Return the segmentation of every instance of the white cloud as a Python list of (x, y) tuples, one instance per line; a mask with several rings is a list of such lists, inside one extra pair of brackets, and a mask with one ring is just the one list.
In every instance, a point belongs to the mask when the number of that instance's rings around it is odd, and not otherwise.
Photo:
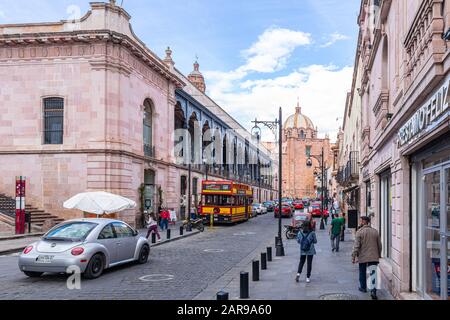
[[(233, 116), (245, 127), (251, 130), (251, 122), (256, 117), (261, 120), (277, 119), (279, 106), (283, 106), (284, 119), (295, 112), (297, 97), (299, 97), (303, 113), (312, 119), (319, 129), (319, 136), (330, 134), (331, 139), (335, 140), (340, 123), (335, 120), (344, 112), (347, 91), (350, 89), (353, 72), (353, 67), (345, 67), (340, 69), (334, 66), (314, 65), (294, 70), (287, 75), (261, 79), (255, 78), (256, 73), (274, 73), (286, 67), (287, 62), (297, 47), (312, 43), (311, 36), (306, 33), (278, 28), (271, 28), (266, 30), (250, 48), (241, 52), (246, 60), (244, 64), (236, 69), (228, 72), (214, 71), (204, 72), (208, 85), (208, 93), (213, 99)], [(335, 33), (332, 41), (342, 40), (346, 37)], [(266, 129), (264, 135), (265, 139), (272, 140), (273, 136)], [(252, 80), (244, 79), (251, 74), (253, 74)]]
[(243, 55), (247, 59), (247, 63), (239, 69), (245, 71), (252, 71), (264, 73), (269, 73), (281, 70), (285, 67), (288, 60), (295, 49), (300, 46), (304, 46), (311, 43), (311, 35), (307, 33), (281, 28), (268, 28), (263, 34), (259, 36), (258, 41), (252, 45), (249, 49), (243, 51)]
[(329, 47), (335, 44), (336, 42), (345, 40), (349, 40), (350, 38), (349, 36), (343, 35), (336, 32), (332, 34), (331, 33), (330, 39), (328, 42), (320, 46), (323, 48)]
[[(245, 126), (251, 128), (250, 121), (257, 117), (261, 119), (274, 119), (278, 117), (278, 107), (283, 106), (284, 119), (295, 112), (297, 97), (300, 97), (300, 102), (302, 109), (302, 113), (311, 118), (314, 124), (318, 126), (320, 135), (330, 134), (330, 138), (335, 139), (340, 123), (336, 122), (336, 118), (341, 116), (344, 111), (347, 92), (350, 88), (353, 71), (352, 67), (337, 68), (333, 66), (312, 65), (306, 68), (299, 69), (286, 76), (262, 80), (251, 80), (236, 84), (235, 91), (222, 92), (216, 88), (214, 81), (209, 85), (213, 98)], [(270, 133), (266, 132), (265, 138), (271, 138)]]

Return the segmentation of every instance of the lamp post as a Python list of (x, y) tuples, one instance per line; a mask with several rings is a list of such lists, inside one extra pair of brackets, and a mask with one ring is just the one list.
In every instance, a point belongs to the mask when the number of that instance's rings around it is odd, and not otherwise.
[(307, 161), (307, 165), (308, 167), (312, 167), (312, 162), (311, 158), (314, 158), (320, 162), (321, 176), (321, 220), (320, 229), (323, 230), (325, 229), (324, 223), (324, 219), (323, 215), (324, 211), (324, 189), (325, 191), (324, 184), (325, 180), (324, 176), (325, 172), (324, 155), (324, 149), (322, 146), (322, 150), (321, 155), (309, 155), (309, 159)]
[[(256, 125), (252, 128), (260, 131), (260, 129), (257, 124), (261, 124), (269, 128), (276, 135), (278, 127), (279, 160), (278, 177), (279, 187), (279, 195), (278, 193), (279, 200), (278, 204), (279, 208), (278, 233), (276, 245), (276, 256), (283, 256), (285, 255), (283, 243), (282, 238), (282, 188), (283, 184), (282, 175), (282, 109), (280, 106), (279, 111), (279, 119), (274, 121), (259, 121), (256, 119), (252, 122)], [(259, 139), (260, 134), (257, 138)]]
[(206, 159), (204, 159), (203, 162), (205, 166), (205, 181), (209, 180), (208, 179), (209, 164), (208, 164)]

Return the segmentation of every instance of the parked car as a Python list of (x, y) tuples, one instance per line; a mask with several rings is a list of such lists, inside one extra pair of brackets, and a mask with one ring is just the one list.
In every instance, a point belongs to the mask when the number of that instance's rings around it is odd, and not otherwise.
[[(314, 218), (318, 217), (322, 217), (321, 204), (320, 202), (316, 202), (312, 204), (310, 208), (310, 212)], [(323, 216), (326, 217), (330, 216), (329, 215), (329, 211), (328, 210), (324, 208), (323, 212)]]
[(253, 213), (255, 213), (259, 215), (266, 214), (268, 212), (266, 207), (265, 207), (261, 204), (257, 203), (252, 205), (252, 209)]
[(266, 207), (268, 212), (273, 212), (275, 207), (274, 203), (270, 201), (266, 201), (268, 202), (264, 202), (263, 205), (265, 207)]
[[(282, 218), (285, 217), (291, 218), (293, 213), (291, 206), (285, 204), (285, 205), (282, 206), (282, 210), (281, 215)], [(276, 207), (274, 211), (274, 217), (277, 218), (279, 217), (279, 207)]]
[(33, 243), (26, 247), (20, 256), (18, 264), (20, 270), (30, 277), (39, 277), (44, 273), (68, 273), (67, 268), (71, 266), (77, 266), (86, 279), (92, 279), (98, 278), (104, 270), (115, 266), (131, 262), (137, 262), (144, 265), (149, 259), (150, 247), (147, 239), (139, 235), (137, 231), (124, 222), (118, 220), (97, 218), (99, 219), (77, 219), (64, 222), (54, 227), (49, 231), (38, 241)]
[(304, 205), (302, 201), (298, 200), (300, 201), (294, 201), (293, 204), (295, 210), (300, 210), (304, 209)]

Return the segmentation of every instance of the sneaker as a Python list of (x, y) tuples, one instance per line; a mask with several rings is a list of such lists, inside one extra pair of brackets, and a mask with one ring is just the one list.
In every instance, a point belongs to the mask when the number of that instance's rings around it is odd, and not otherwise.
[(310, 278), (306, 278), (306, 283), (310, 283), (311, 282)]
[(336, 249), (334, 248), (333, 247), (332, 252), (335, 252)]
[(300, 274), (297, 274), (297, 275), (295, 279), (296, 282), (298, 283), (300, 279)]
[(365, 293), (367, 293), (367, 289), (359, 288), (358, 289), (359, 291)]
[(157, 242), (163, 241), (162, 240), (160, 237), (158, 240), (157, 238)]
[(336, 249), (335, 252), (339, 252), (339, 249)]

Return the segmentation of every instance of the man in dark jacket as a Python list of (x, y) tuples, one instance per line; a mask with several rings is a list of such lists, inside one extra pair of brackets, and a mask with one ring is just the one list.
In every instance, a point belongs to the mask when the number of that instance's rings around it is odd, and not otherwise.
[(366, 275), (368, 266), (370, 269), (371, 291), (371, 297), (375, 300), (377, 299), (376, 278), (376, 269), (379, 263), (379, 259), (381, 258), (382, 246), (378, 231), (370, 226), (370, 217), (361, 217), (361, 226), (356, 235), (352, 255), (352, 262), (354, 263), (359, 262), (359, 277), (360, 285), (359, 290), (362, 292), (367, 292), (367, 277)]

